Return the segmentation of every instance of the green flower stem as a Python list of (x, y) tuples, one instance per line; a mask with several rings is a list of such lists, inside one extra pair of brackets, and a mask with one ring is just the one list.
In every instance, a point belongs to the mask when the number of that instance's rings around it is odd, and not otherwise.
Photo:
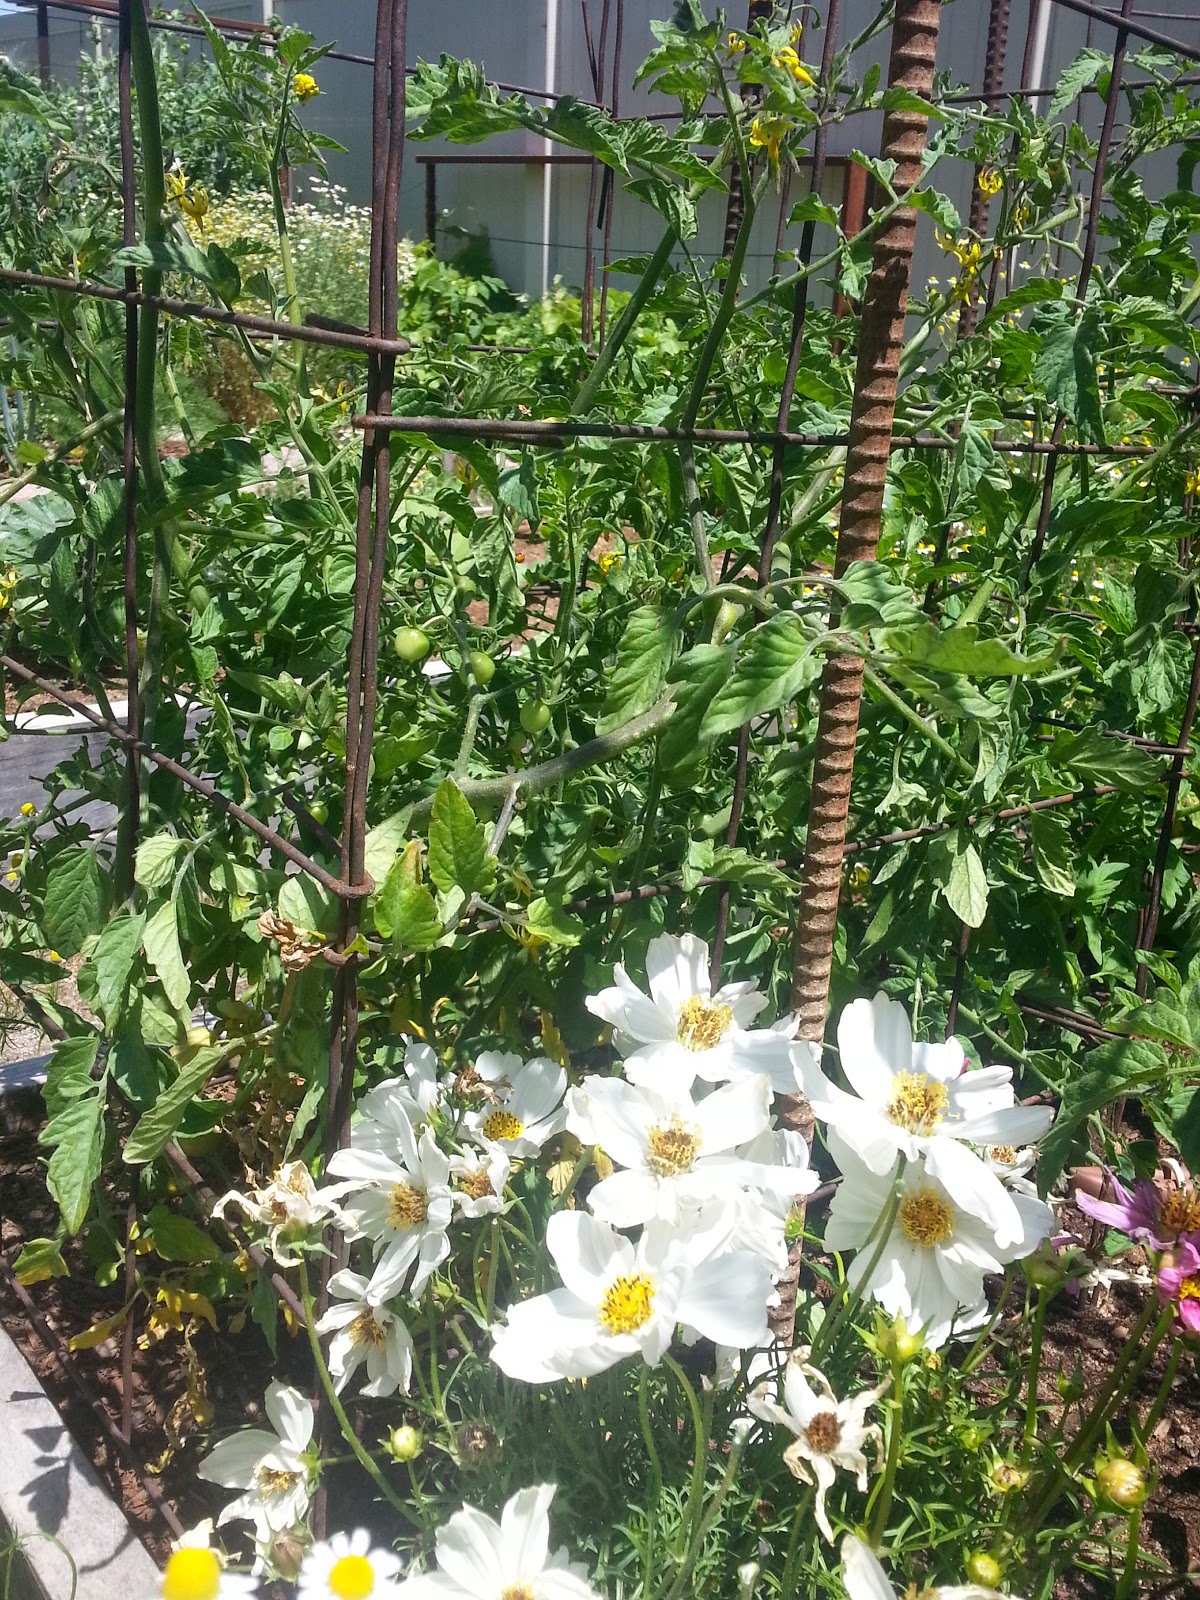
[(679, 444), (679, 452), (685, 499), (696, 560), (697, 570), (706, 592), (711, 592), (715, 581), (708, 541), (706, 523), (695, 464), (694, 450), (690, 440)]
[(906, 1158), (901, 1154), (892, 1189), (872, 1229), (859, 1249), (864, 1249), (875, 1239), (875, 1248), (865, 1270), (859, 1277), (856, 1287), (850, 1291), (835, 1314), (823, 1322), (813, 1341), (810, 1361), (816, 1366), (819, 1357), (828, 1349), (835, 1335), (853, 1315), (861, 1301), (864, 1288), (883, 1256), (901, 1201)]
[(587, 378), (581, 387), (570, 409), (570, 416), (580, 416), (589, 411), (593, 405), (608, 372), (660, 278), (678, 241), (677, 230), (672, 226), (667, 229), (621, 314), (614, 325)]
[(0, 486), (0, 507), (13, 498), (21, 489), (34, 482), (45, 468), (58, 462), (71, 452), (110, 428), (120, 424), (124, 416), (124, 407), (109, 411), (89, 423), (75, 434), (59, 443), (40, 460), (22, 472), (4, 481)]
[(563, 1209), (568, 1205), (576, 1187), (594, 1158), (596, 1146), (592, 1145), (584, 1146), (576, 1160), (562, 1192), (557, 1195), (553, 1209), (557, 1211)]
[(649, 1368), (643, 1360), (639, 1375), (638, 1402), (640, 1427), (651, 1469), (653, 1484), (653, 1504), (647, 1508), (646, 1523), (646, 1544), (644, 1564), (643, 1595), (649, 1595), (651, 1575), (653, 1571), (654, 1540), (658, 1510), (661, 1505), (663, 1490), (663, 1477), (660, 1458), (654, 1439), (649, 1417), (648, 1394)]
[[(313, 1301), (305, 1262), (301, 1260), (299, 1268), (301, 1298), (304, 1308), (306, 1329), (318, 1376), (327, 1399), (345, 1439), (359, 1463), (373, 1480), (387, 1502), (413, 1526), (419, 1527), (420, 1523), (407, 1505), (388, 1484), (378, 1465), (354, 1432), (338, 1395), (325, 1361), (313, 1315)], [(136, 14), (139, 9), (136, 5), (133, 9)]]
[(704, 343), (681, 418), (681, 427), (687, 431), (695, 426), (716, 355), (737, 305), (743, 267), (758, 204), (769, 175), (765, 172), (753, 190), (747, 188), (745, 210), (729, 261), (722, 296)]
[(1039, 1287), (1033, 1323), (1027, 1377), (1027, 1394), (1020, 1465), (1024, 1468), (1028, 1465), (1036, 1438), (1038, 1407), (1038, 1391), (1045, 1318), (1049, 1296), (1045, 1287)]
[(431, 1395), (436, 1414), (444, 1419), (444, 1411), (439, 1372), (440, 1356), (432, 1281), (428, 1287), (425, 1295), (426, 1309), (426, 1321), (430, 1344), (429, 1353), (429, 1378)]
[(965, 1376), (974, 1371), (983, 1354), (986, 1343), (999, 1321), (1011, 1293), (1015, 1277), (1011, 1266), (1006, 1266), (1003, 1285), (994, 1310), (973, 1342), (963, 1361), (960, 1369)]
[(692, 1385), (683, 1368), (667, 1353), (663, 1359), (684, 1390), (691, 1415), (694, 1433), (693, 1468), (687, 1503), (687, 1540), (680, 1557), (680, 1569), (666, 1596), (666, 1600), (679, 1600), (689, 1579), (701, 1544), (703, 1532), (704, 1485), (708, 1462), (708, 1446), (712, 1412), (715, 1401), (715, 1391), (710, 1389), (706, 1395), (703, 1409)]
[(873, 687), (890, 706), (946, 757), (969, 779), (974, 778), (974, 768), (963, 756), (948, 743), (932, 724), (927, 721), (883, 680), (880, 674), (868, 665), (864, 669), (866, 677)]
[(1139, 1506), (1130, 1514), (1126, 1550), (1121, 1576), (1116, 1590), (1114, 1600), (1129, 1600), (1134, 1593), (1140, 1547), (1140, 1532), (1143, 1506)]
[(488, 1274), (485, 1295), (484, 1314), (489, 1329), (494, 1321), (496, 1294), (500, 1251), (500, 1229), (498, 1216), (493, 1215), (489, 1229), (490, 1243), (488, 1266)]
[(794, 1582), (794, 1575), (800, 1535), (806, 1516), (810, 1509), (815, 1492), (815, 1486), (810, 1484), (800, 1493), (792, 1521), (779, 1591), (779, 1600), (790, 1600), (795, 1593)]
[(894, 1493), (895, 1481), (900, 1458), (903, 1432), (904, 1364), (899, 1361), (892, 1361), (894, 1391), (888, 1400), (890, 1424), (884, 1474), (880, 1485), (871, 1529), (870, 1542), (872, 1549), (880, 1551), (886, 1533)]

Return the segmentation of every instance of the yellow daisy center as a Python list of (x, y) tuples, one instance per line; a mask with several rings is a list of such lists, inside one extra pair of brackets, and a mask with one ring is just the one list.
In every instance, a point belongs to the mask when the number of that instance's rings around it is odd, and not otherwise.
[(424, 1193), (409, 1183), (394, 1185), (388, 1205), (387, 1220), (390, 1227), (396, 1229), (417, 1226), (427, 1219), (427, 1201)]
[(386, 1342), (386, 1330), (369, 1308), (363, 1308), (349, 1325), (348, 1331), (352, 1345), (357, 1348), (370, 1348), (380, 1352), (384, 1349)]
[(892, 1097), (886, 1112), (889, 1120), (915, 1134), (928, 1135), (944, 1117), (948, 1105), (948, 1092), (943, 1084), (923, 1073), (902, 1071), (894, 1076)]
[(220, 1588), (221, 1566), (219, 1558), (213, 1550), (202, 1548), (185, 1548), (172, 1553), (165, 1570), (161, 1592), (164, 1600), (216, 1600)]
[(705, 1051), (714, 1047), (724, 1035), (733, 1020), (732, 1009), (726, 1005), (705, 1000), (697, 995), (687, 999), (680, 1008), (677, 1029), (677, 1042), (693, 1052)]
[(517, 1139), (523, 1132), (525, 1126), (522, 1120), (508, 1109), (498, 1109), (489, 1113), (483, 1121), (482, 1130), (486, 1138), (493, 1141), (501, 1141)]
[(255, 1486), (262, 1497), (268, 1498), (285, 1494), (300, 1478), (297, 1473), (265, 1466), (260, 1466), (255, 1473)]
[(1014, 1165), (1017, 1159), (1017, 1151), (1013, 1145), (994, 1145), (989, 1148), (989, 1155), (994, 1162), (1007, 1165)]
[(654, 1175), (661, 1178), (681, 1175), (690, 1169), (699, 1150), (700, 1140), (696, 1129), (687, 1127), (678, 1117), (672, 1117), (670, 1124), (653, 1126), (648, 1133), (648, 1166)]
[(807, 1441), (811, 1449), (817, 1454), (830, 1454), (837, 1446), (841, 1440), (843, 1431), (841, 1422), (834, 1411), (823, 1411), (816, 1414), (804, 1430)]
[(630, 1276), (623, 1275), (616, 1278), (605, 1293), (599, 1309), (599, 1320), (613, 1334), (630, 1333), (640, 1328), (651, 1318), (654, 1293), (654, 1286), (647, 1274), (635, 1274)]
[(954, 1212), (935, 1190), (928, 1186), (907, 1191), (900, 1204), (898, 1219), (905, 1236), (913, 1243), (925, 1248), (931, 1248), (952, 1238), (955, 1230)]
[(1200, 1300), (1200, 1275), (1190, 1275), (1181, 1281), (1179, 1289), (1179, 1296), (1180, 1300), (1189, 1298)]
[(1165, 1236), (1200, 1231), (1200, 1197), (1192, 1189), (1177, 1189), (1169, 1192), (1163, 1199), (1160, 1215), (1160, 1230)]
[(366, 1556), (350, 1554), (341, 1558), (334, 1564), (329, 1574), (328, 1585), (330, 1592), (341, 1600), (364, 1600), (373, 1592), (375, 1585), (375, 1573), (370, 1561)]
[(500, 1600), (536, 1600), (535, 1592), (531, 1586), (526, 1584), (516, 1584), (507, 1587), (501, 1591)]
[(495, 1195), (495, 1190), (486, 1167), (461, 1174), (458, 1179), (458, 1187), (473, 1200), (478, 1200)]

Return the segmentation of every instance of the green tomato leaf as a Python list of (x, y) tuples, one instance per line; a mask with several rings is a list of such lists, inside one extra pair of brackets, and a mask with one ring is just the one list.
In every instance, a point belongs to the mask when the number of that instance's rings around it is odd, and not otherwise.
[(175, 874), (175, 863), (184, 846), (184, 841), (171, 834), (161, 833), (142, 841), (137, 850), (135, 866), (135, 879), (138, 884), (148, 889), (165, 888), (173, 882)]
[(1057, 659), (1055, 653), (1033, 658), (1019, 656), (1000, 640), (993, 638), (979, 638), (977, 627), (970, 625), (940, 629), (932, 622), (922, 621), (912, 626), (883, 630), (879, 640), (881, 650), (915, 666), (978, 678), (1023, 676), (1044, 671)]
[(152, 1108), (141, 1116), (126, 1141), (122, 1154), (123, 1161), (128, 1165), (137, 1165), (157, 1159), (173, 1137), (193, 1099), (201, 1093), (218, 1064), (227, 1056), (228, 1050), (223, 1046), (201, 1047), (179, 1071), (175, 1080), (158, 1098)]
[(148, 962), (161, 982), (168, 1000), (177, 1011), (185, 1010), (189, 1001), (191, 986), (180, 948), (176, 904), (173, 900), (167, 900), (158, 906), (145, 923), (143, 934), (143, 947)]
[(702, 756), (701, 725), (710, 703), (718, 691), (727, 681), (732, 670), (735, 653), (733, 647), (700, 644), (681, 655), (670, 670), (668, 681), (675, 686), (674, 709), (660, 736), (659, 747), (660, 758), (665, 769), (677, 773), (690, 767)]
[(1046, 396), (1073, 420), (1083, 440), (1096, 443), (1106, 442), (1097, 370), (1097, 355), (1102, 346), (1103, 336), (1100, 313), (1095, 307), (1088, 308), (1077, 322), (1074, 305), (1049, 309), (1038, 318), (1033, 331), (1040, 335), (1040, 344), (1034, 365), (1034, 379), (1045, 388)]
[(988, 884), (982, 861), (974, 845), (960, 837), (950, 858), (948, 879), (943, 886), (943, 893), (952, 910), (968, 927), (979, 928), (986, 917), (988, 904)]
[(145, 919), (143, 914), (122, 913), (112, 920), (101, 933), (92, 957), (96, 978), (97, 997), (106, 1022), (111, 1029), (118, 1019), (125, 997), (131, 971), (142, 942)]
[(705, 740), (737, 729), (753, 718), (787, 704), (818, 677), (820, 667), (804, 627), (798, 618), (787, 614), (775, 616), (740, 639), (731, 676), (715, 694), (703, 718), (699, 736)]
[(537, 897), (530, 902), (527, 909), (529, 931), (551, 944), (570, 946), (578, 944), (586, 930), (583, 923), (543, 897)]
[(416, 951), (430, 949), (440, 940), (443, 931), (433, 896), (420, 879), (420, 841), (412, 841), (391, 869), (382, 888), (372, 901), (376, 930), (385, 938), (390, 938), (395, 946)]
[(203, 1229), (189, 1219), (175, 1214), (160, 1204), (152, 1207), (146, 1219), (147, 1226), (152, 1234), (154, 1250), (164, 1260), (198, 1263), (216, 1260), (220, 1253), (213, 1241)]
[(1072, 863), (1074, 854), (1069, 827), (1065, 819), (1050, 812), (1033, 812), (1030, 819), (1034, 866), (1039, 881), (1052, 893), (1066, 897), (1074, 897), (1075, 881)]
[(39, 1143), (53, 1151), (48, 1164), (46, 1178), (47, 1186), (59, 1207), (65, 1229), (71, 1236), (78, 1232), (87, 1214), (92, 1188), (100, 1176), (103, 1135), (104, 1094), (102, 1086), (100, 1091), (75, 1100), (50, 1121), (41, 1133)]
[(92, 850), (67, 850), (55, 860), (48, 873), (42, 921), (47, 946), (66, 956), (77, 954), (86, 940), (103, 926), (108, 904), (107, 884)]
[(659, 696), (676, 651), (678, 638), (666, 615), (655, 606), (643, 606), (634, 611), (629, 618), (619, 646), (617, 663), (609, 679), (604, 704), (596, 725), (598, 733), (606, 733), (649, 708)]
[(434, 800), (430, 821), (428, 853), (429, 875), (436, 887), (445, 895), (457, 886), (467, 896), (490, 888), (495, 878), (494, 861), (486, 853), (486, 827), (477, 821), (469, 802), (452, 779), (447, 778), (439, 787)]

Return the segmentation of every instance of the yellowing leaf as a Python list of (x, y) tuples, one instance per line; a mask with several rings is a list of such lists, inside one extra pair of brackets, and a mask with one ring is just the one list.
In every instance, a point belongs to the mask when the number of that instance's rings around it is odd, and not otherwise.
[(128, 1308), (123, 1308), (120, 1312), (96, 1322), (87, 1330), (70, 1338), (68, 1345), (69, 1350), (74, 1351), (95, 1348), (106, 1341), (122, 1328), (128, 1315)]

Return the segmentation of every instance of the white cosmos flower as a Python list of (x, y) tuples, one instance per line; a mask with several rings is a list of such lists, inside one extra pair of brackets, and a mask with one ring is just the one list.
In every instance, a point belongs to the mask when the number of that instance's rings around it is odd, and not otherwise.
[[(888, 1579), (876, 1555), (864, 1541), (853, 1535), (847, 1535), (842, 1542), (841, 1551), (844, 1585), (849, 1600), (898, 1600), (897, 1592)], [(921, 1590), (921, 1600), (1004, 1600), (999, 1591), (979, 1584), (926, 1587)], [(913, 1591), (908, 1589), (899, 1592), (902, 1597)]]
[(636, 1246), (604, 1222), (582, 1212), (558, 1211), (547, 1224), (546, 1243), (565, 1286), (509, 1307), (506, 1326), (494, 1330), (493, 1360), (507, 1375), (530, 1383), (591, 1376), (636, 1353), (652, 1366), (661, 1360), (679, 1324), (716, 1343), (743, 1348), (761, 1345), (767, 1337), (766, 1310), (772, 1283), (767, 1265), (746, 1252), (719, 1250), (729, 1230), (724, 1208), (715, 1208), (712, 1218), (701, 1214), (683, 1236), (661, 1223), (648, 1224)]
[(187, 1543), (181, 1538), (166, 1564), (160, 1584), (154, 1593), (163, 1600), (247, 1600), (258, 1592), (258, 1578), (226, 1571), (219, 1553), (204, 1543)]
[(331, 1275), (328, 1288), (334, 1300), (316, 1325), (318, 1334), (332, 1333), (327, 1364), (339, 1393), (362, 1364), (366, 1363), (368, 1380), (361, 1389), (364, 1395), (381, 1397), (408, 1390), (412, 1373), (413, 1343), (407, 1327), (401, 1317), (381, 1302), (367, 1277), (345, 1268)]
[[(862, 1288), (894, 1318), (902, 1315), (911, 1331), (923, 1330), (929, 1348), (943, 1345), (953, 1329), (960, 1333), (983, 1320), (988, 1309), (982, 1281), (987, 1274), (1000, 1272), (1004, 1264), (1029, 1254), (1052, 1230), (1053, 1218), (1048, 1205), (1020, 1191), (1010, 1196), (1021, 1227), (1017, 1240), (1001, 1248), (989, 1226), (964, 1205), (958, 1193), (919, 1160), (905, 1166), (898, 1210), (880, 1258)], [(848, 1272), (848, 1282), (856, 1288), (875, 1252), (875, 1241), (867, 1242), (892, 1193), (893, 1175), (875, 1175), (832, 1130), (826, 1140), (843, 1176), (834, 1197), (825, 1231), (825, 1244), (833, 1250), (859, 1250)]]
[(287, 1246), (329, 1222), (341, 1220), (337, 1207), (331, 1203), (325, 1191), (318, 1190), (305, 1164), (299, 1160), (282, 1165), (266, 1186), (251, 1190), (247, 1196), (236, 1190), (229, 1191), (216, 1202), (211, 1215), (223, 1218), (229, 1206), (236, 1206), (247, 1216), (269, 1230), (267, 1247), (278, 1264), (286, 1266), (295, 1265), (299, 1259)]
[(444, 1097), (444, 1086), (439, 1079), (437, 1057), (432, 1048), (423, 1044), (406, 1042), (403, 1064), (404, 1076), (387, 1079), (370, 1089), (358, 1102), (356, 1122), (351, 1132), (351, 1146), (388, 1152), (394, 1145), (398, 1118), (402, 1117), (417, 1131), (427, 1122)]
[(218, 1518), (218, 1527), (236, 1518), (254, 1522), (257, 1542), (266, 1544), (273, 1534), (288, 1530), (303, 1518), (310, 1500), (310, 1466), (308, 1453), (313, 1431), (313, 1413), (309, 1401), (297, 1390), (274, 1380), (266, 1390), (265, 1408), (274, 1432), (258, 1428), (243, 1429), (218, 1443), (197, 1466), (199, 1477), (243, 1492), (225, 1508)]
[(529, 1600), (598, 1600), (582, 1565), (569, 1562), (565, 1550), (550, 1554), (548, 1509), (555, 1493), (555, 1485), (538, 1485), (517, 1492), (504, 1506), (499, 1522), (472, 1507), (463, 1506), (434, 1535), (438, 1572), (406, 1582), (400, 1592), (417, 1600)]
[(354, 1147), (336, 1152), (329, 1162), (329, 1174), (343, 1180), (329, 1192), (354, 1194), (342, 1207), (357, 1236), (366, 1236), (382, 1246), (371, 1281), (372, 1295), (381, 1303), (399, 1291), (410, 1269), (416, 1267), (408, 1292), (416, 1299), (438, 1265), (448, 1256), (450, 1247), (447, 1232), (453, 1212), (449, 1157), (438, 1147), (432, 1128), (426, 1128), (418, 1139), (407, 1120), (397, 1118), (395, 1154)]
[(730, 1152), (770, 1132), (771, 1087), (768, 1078), (754, 1075), (728, 1084), (697, 1101), (690, 1094), (661, 1092), (613, 1078), (591, 1080), (567, 1094), (567, 1128), (585, 1144), (598, 1145), (620, 1170), (603, 1179), (588, 1195), (593, 1214), (621, 1229), (658, 1219), (675, 1225), (711, 1200), (731, 1199), (746, 1188), (770, 1188), (793, 1194), (806, 1185), (806, 1175), (793, 1169), (740, 1159)]
[(958, 1204), (987, 1222), (1001, 1249), (1015, 1244), (1022, 1235), (1021, 1220), (1011, 1195), (997, 1175), (969, 1146), (1019, 1146), (1042, 1137), (1054, 1118), (1053, 1108), (1015, 1106), (1009, 1067), (989, 1067), (966, 1071), (962, 1047), (952, 1039), (943, 1044), (914, 1043), (905, 1007), (879, 993), (872, 1001), (857, 999), (843, 1010), (837, 1027), (842, 1071), (856, 1093), (850, 1094), (830, 1083), (814, 1065), (798, 1052), (795, 1078), (817, 1117), (836, 1130), (875, 1175), (891, 1172), (899, 1154), (925, 1160), (928, 1172), (954, 1192)]
[(547, 1058), (535, 1058), (525, 1062), (515, 1053), (485, 1052), (476, 1061), (474, 1071), (490, 1090), (490, 1103), (464, 1117), (464, 1131), (477, 1142), (500, 1145), (510, 1157), (535, 1156), (548, 1139), (563, 1130), (565, 1114), (561, 1103), (567, 1086), (566, 1070)]
[(500, 1212), (504, 1205), (504, 1191), (511, 1172), (511, 1162), (507, 1153), (501, 1146), (483, 1141), (479, 1150), (466, 1149), (450, 1157), (450, 1168), (454, 1199), (463, 1217), (475, 1218)]
[(795, 1085), (789, 1058), (793, 1044), (790, 1018), (774, 1029), (756, 1029), (749, 1026), (767, 1002), (751, 982), (727, 984), (711, 994), (708, 945), (688, 933), (680, 938), (662, 933), (649, 942), (646, 959), (649, 996), (633, 983), (620, 962), (614, 968), (615, 985), (585, 999), (588, 1009), (614, 1027), (616, 1047), (627, 1057), (625, 1071), (630, 1081), (674, 1092), (687, 1092), (697, 1076), (709, 1082), (721, 1082), (755, 1072), (767, 1075), (778, 1092), (794, 1093)]
[(372, 1546), (371, 1536), (366, 1530), (358, 1529), (349, 1534), (337, 1533), (326, 1541), (317, 1542), (304, 1558), (297, 1580), (297, 1600), (385, 1600), (401, 1591), (396, 1581), (402, 1566), (401, 1559), (391, 1551)]
[(793, 1351), (784, 1374), (783, 1407), (772, 1399), (769, 1385), (762, 1385), (749, 1396), (748, 1409), (761, 1420), (781, 1425), (794, 1435), (794, 1441), (783, 1454), (786, 1466), (801, 1483), (816, 1482), (815, 1519), (824, 1536), (832, 1543), (834, 1538), (825, 1507), (825, 1495), (834, 1482), (838, 1467), (854, 1473), (859, 1491), (866, 1491), (868, 1466), (863, 1447), (869, 1439), (874, 1445), (877, 1465), (883, 1437), (878, 1425), (865, 1423), (866, 1412), (877, 1402), (889, 1386), (890, 1380), (839, 1402), (823, 1373), (806, 1363), (807, 1351)]

